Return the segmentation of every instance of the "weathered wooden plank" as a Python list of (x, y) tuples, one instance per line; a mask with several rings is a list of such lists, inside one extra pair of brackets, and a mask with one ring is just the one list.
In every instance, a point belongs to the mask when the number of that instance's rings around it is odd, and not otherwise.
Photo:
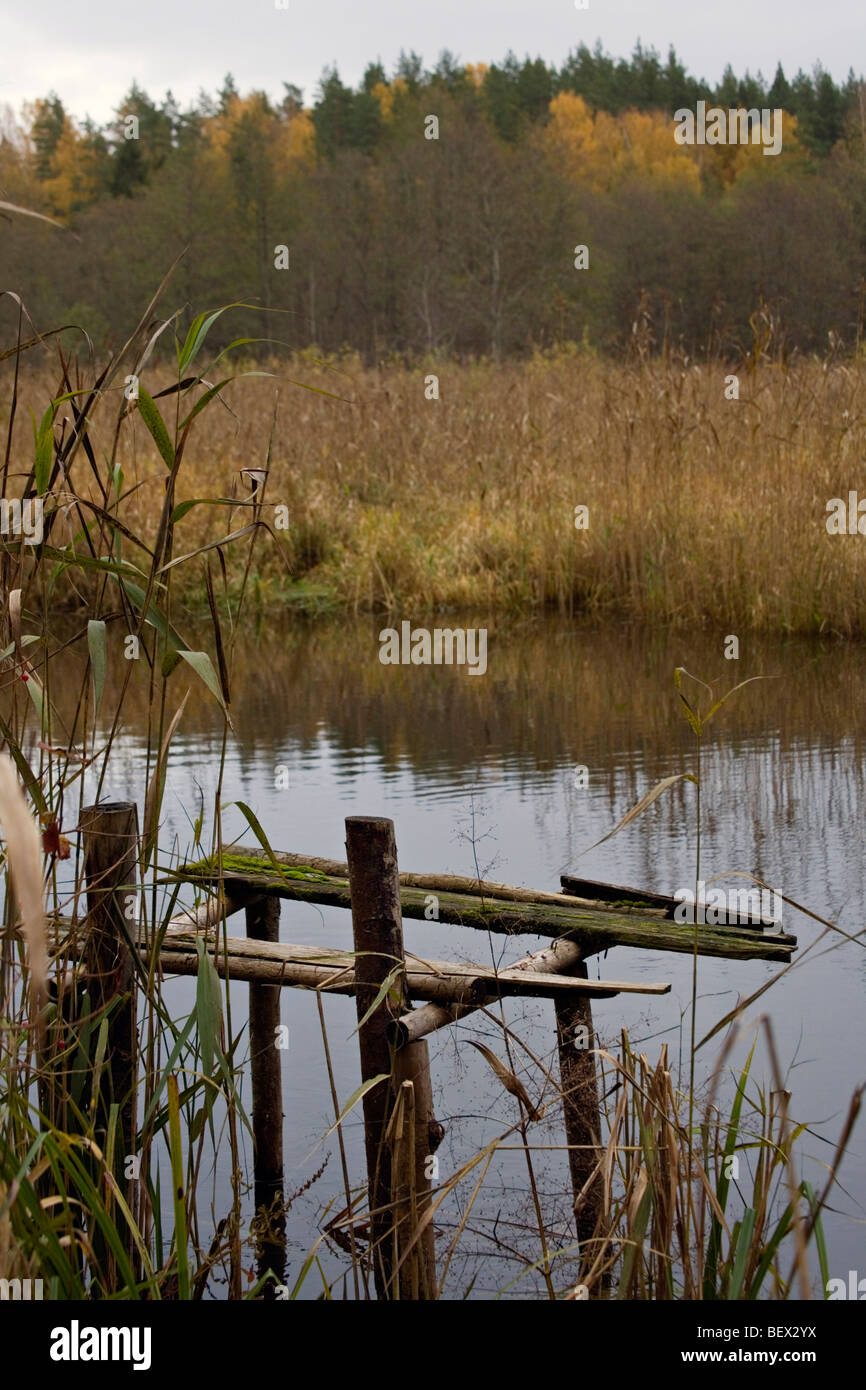
[[(566, 895), (540, 895), (539, 900), (509, 899), (442, 888), (442, 880), (426, 875), (423, 887), (412, 886), (403, 880), (422, 876), (401, 874), (401, 911), (404, 917), (425, 919), (430, 892), (438, 898), (438, 921), (504, 934), (530, 934), (579, 940), (584, 957), (620, 945), (693, 954), (695, 927), (671, 922), (662, 917), (583, 907), (579, 900)], [(286, 898), (348, 908), (351, 901), (348, 879), (325, 873), (312, 861), (301, 864), (295, 855), (278, 870), (265, 853), (230, 848), (223, 853), (221, 877), (228, 886), (241, 885), (252, 891), (273, 893)], [(762, 933), (734, 926), (698, 926), (697, 935), (698, 954), (733, 959), (789, 960), (798, 942), (791, 935)], [(214, 882), (220, 877), (213, 858), (184, 865), (171, 876), (189, 882)], [(546, 901), (555, 896), (561, 901)]]
[[(497, 994), (554, 997), (558, 992), (581, 993), (605, 999), (620, 993), (659, 995), (670, 992), (669, 982), (582, 980), (544, 970), (527, 971), (520, 962), (497, 973), (490, 967), (451, 961), (421, 960), (407, 952), (407, 979), (411, 998), (477, 1004), (495, 998)], [(354, 953), (347, 951), (297, 944), (229, 937), (226, 942), (209, 940), (207, 947), (222, 975), (227, 952), (230, 978), (263, 983), (327, 988), (329, 992), (354, 993)], [(194, 932), (164, 940), (160, 954), (160, 965), (166, 973), (195, 973), (197, 957)], [(55, 947), (62, 946), (73, 959), (79, 953), (78, 941), (68, 936), (68, 928), (59, 923), (52, 931)], [(144, 956), (149, 949), (142, 943), (139, 948)]]
[[(565, 894), (579, 898), (582, 903), (590, 901), (622, 910), (635, 911), (642, 907), (652, 915), (659, 914), (671, 921), (676, 921), (676, 911), (684, 905), (675, 897), (563, 875), (560, 880)], [(750, 911), (747, 906), (744, 910), (728, 910), (725, 924), (743, 930), (762, 931), (769, 928), (781, 932), (781, 920), (770, 917), (763, 917), (760, 910)], [(760, 891), (752, 887), (751, 893), (756, 895), (760, 904)], [(745, 892), (748, 898), (750, 890), (740, 890), (741, 895)]]
[[(573, 907), (577, 895), (573, 892), (549, 892), (450, 874), (422, 874), (404, 871), (399, 874), (400, 887), (413, 887), (435, 893), (439, 891), (466, 893), (474, 897), (486, 897), (517, 902), (540, 903)], [(348, 868), (345, 862), (320, 857), (280, 851), (273, 856), (282, 867), (301, 870), (301, 878), (313, 874), (348, 881)], [(662, 906), (647, 908), (643, 902), (629, 902), (625, 896), (618, 906), (623, 913), (648, 911), (650, 916), (665, 915), (668, 902), (675, 906), (675, 900), (649, 895), (658, 898)], [(248, 856), (257, 862), (272, 863), (265, 851), (229, 846), (224, 853)], [(605, 909), (604, 895), (589, 895), (578, 898), (579, 905)], [(622, 890), (624, 896), (633, 890)]]
[[(547, 972), (528, 973), (516, 966), (497, 972), (486, 966), (435, 960), (421, 961), (407, 953), (407, 980), (411, 997), (422, 999), (470, 1000), (517, 994), (536, 997), (551, 997), (561, 992), (583, 994), (606, 998), (621, 993), (660, 995), (670, 992), (669, 982), (584, 980)], [(240, 978), (244, 962), (263, 966), (261, 978), (277, 982), (277, 976), (285, 966), (285, 983), (295, 983), (287, 976), (294, 972), (298, 980), (316, 985), (332, 981), (339, 992), (354, 992), (354, 957), (352, 952), (311, 947), (286, 943), (254, 942), (239, 938), (228, 938), (227, 943), (209, 944), (207, 949), (224, 957), (227, 945), (230, 976)], [(189, 951), (192, 942), (176, 937), (163, 946), (160, 959), (164, 970), (172, 972), (174, 955)]]
[(577, 897), (584, 901), (608, 903), (613, 907), (645, 909), (653, 913), (659, 911), (672, 920), (677, 901), (673, 898), (666, 895), (588, 880), (568, 875), (561, 875), (560, 882), (564, 891), (563, 895)]

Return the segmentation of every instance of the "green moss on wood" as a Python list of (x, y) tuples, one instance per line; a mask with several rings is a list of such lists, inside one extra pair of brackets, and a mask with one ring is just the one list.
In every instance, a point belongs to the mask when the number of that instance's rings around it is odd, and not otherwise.
[(247, 856), (225, 852), (220, 860), (220, 856), (209, 856), (197, 861), (182, 865), (177, 875), (185, 880), (200, 878), (212, 880), (219, 876), (221, 863), (223, 877), (241, 876), (245, 878), (254, 877), (278, 881), (282, 878), (313, 882), (330, 882), (327, 876), (309, 866), (292, 866), (280, 865), (278, 870), (268, 858), (253, 855)]

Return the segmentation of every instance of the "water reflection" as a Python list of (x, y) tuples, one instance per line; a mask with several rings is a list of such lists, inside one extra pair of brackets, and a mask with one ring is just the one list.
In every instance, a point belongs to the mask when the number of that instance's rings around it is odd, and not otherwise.
[[(711, 681), (717, 694), (750, 675), (768, 676), (733, 695), (709, 726), (701, 755), (703, 807), (701, 876), (746, 869), (852, 933), (862, 930), (864, 765), (861, 711), (866, 697), (866, 650), (855, 646), (742, 639), (739, 662), (723, 660), (723, 634), (644, 633), (634, 628), (598, 631), (559, 620), (489, 625), (488, 675), (471, 680), (464, 669), (382, 666), (378, 659), (380, 623), (365, 619), (327, 623), (289, 623), (244, 634), (237, 647), (232, 708), (237, 737), (229, 740), (223, 796), (251, 804), (275, 847), (343, 858), (343, 817), (382, 812), (394, 818), (403, 869), (473, 873), (550, 889), (566, 867), (588, 876), (672, 893), (695, 877), (695, 787), (681, 781), (622, 835), (582, 855), (658, 778), (697, 768), (697, 747), (672, 684), (676, 665)], [(843, 943), (792, 970), (752, 1012), (771, 1015), (797, 1118), (815, 1121), (815, 1135), (803, 1141), (816, 1163), (830, 1155), (819, 1137), (835, 1138), (852, 1091), (864, 1074), (866, 964), (861, 946)], [(482, 1060), (459, 1041), (484, 1026), (469, 1020), (432, 1043), (440, 1116), (451, 1123), (441, 1162), (458, 1163), (514, 1115)], [(664, 1037), (677, 1060), (691, 991), (689, 958), (619, 948), (598, 964), (600, 974), (672, 981), (671, 996), (649, 1003), (622, 997), (596, 1008), (601, 1040), (613, 1040), (624, 1025), (651, 1055)], [(286, 990), (284, 1010), (293, 1034), (285, 1068), (288, 1184), (299, 1187), (312, 1169), (306, 1153), (331, 1122), (314, 1000)], [(221, 745), (220, 713), (209, 695), (195, 685), (172, 751), (165, 806), (167, 829), (183, 848), (199, 806), (211, 807)], [(778, 968), (764, 963), (701, 962), (698, 1035)], [(847, 1214), (827, 1219), (834, 1271), (862, 1266), (862, 1240), (849, 1215), (861, 1217), (866, 1178), (863, 1145), (856, 1136), (842, 1173), (848, 1195), (836, 1202)], [(147, 682), (137, 671), (106, 795), (143, 797), (141, 733)], [(351, 939), (348, 915), (294, 904), (283, 907), (283, 938), (339, 945)], [(408, 923), (406, 945), (417, 952), (489, 960), (487, 939), (432, 923)], [(357, 1057), (344, 1001), (328, 1000), (327, 1015), (342, 1097), (357, 1086)], [(525, 1169), (514, 1155), (501, 1159), (484, 1212), (514, 1221), (525, 1191)], [(297, 1249), (307, 1248), (318, 1207), (340, 1191), (335, 1171), (293, 1208), (291, 1233)], [(515, 1271), (476, 1213), (477, 1245), (490, 1256), (473, 1296), (501, 1287)], [(551, 1060), (553, 1015), (541, 1004), (513, 1004), (509, 1018), (524, 1018), (530, 1047)], [(785, 908), (786, 928), (798, 933), (802, 952), (821, 930), (818, 924)], [(544, 1161), (542, 1185), (553, 1195), (566, 1189), (561, 1153)], [(356, 1123), (348, 1127), (354, 1173), (362, 1174), (360, 1137)], [(528, 943), (495, 941), (496, 957), (515, 958)], [(456, 1262), (448, 1290), (458, 1297), (470, 1266)], [(226, 837), (245, 830), (240, 812), (231, 807), (225, 814)], [(171, 710), (190, 680), (183, 669), (172, 677)], [(105, 696), (109, 711), (121, 663), (115, 660)], [(234, 987), (235, 1024), (244, 1014), (245, 990)], [(288, 790), (275, 785), (279, 766), (289, 768)], [(578, 765), (588, 768), (587, 786), (575, 785)], [(563, 1142), (554, 1123), (546, 1141)], [(187, 986), (176, 983), (179, 1010)]]

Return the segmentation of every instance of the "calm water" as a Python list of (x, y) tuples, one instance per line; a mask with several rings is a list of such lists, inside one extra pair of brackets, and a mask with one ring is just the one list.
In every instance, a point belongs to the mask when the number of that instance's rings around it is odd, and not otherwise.
[[(644, 635), (632, 629), (596, 631), (556, 619), (516, 625), (489, 621), (488, 671), (482, 678), (454, 668), (386, 667), (378, 662), (378, 621), (359, 620), (308, 624), (287, 618), (285, 625), (245, 635), (233, 706), (237, 737), (229, 742), (223, 798), (250, 803), (274, 847), (344, 859), (344, 817), (384, 813), (394, 821), (402, 869), (475, 874), (504, 881), (556, 891), (562, 871), (671, 893), (693, 879), (695, 788), (682, 782), (615, 839), (583, 855), (657, 779), (695, 768), (695, 743), (673, 688), (673, 669), (680, 664), (722, 692), (750, 675), (770, 676), (733, 696), (709, 727), (703, 755), (703, 875), (747, 869), (852, 934), (863, 930), (864, 720), (866, 649), (741, 640), (739, 661), (723, 660), (723, 636)], [(866, 959), (862, 945), (828, 937), (749, 1011), (748, 1018), (770, 1017), (795, 1119), (811, 1123), (802, 1143), (808, 1175), (819, 1187), (854, 1088), (866, 1075)], [(328, 1167), (290, 1213), (290, 1275), (296, 1274), (330, 1202), (342, 1206), (339, 1161), (332, 1139), (317, 1147), (333, 1120), (317, 1011), (313, 995), (285, 989), (281, 1014), (291, 1033), (284, 1068), (287, 1188), (300, 1189), (330, 1153)], [(437, 1112), (448, 1132), (438, 1155), (443, 1176), (516, 1119), (514, 1105), (467, 1039), (484, 1037), (502, 1054), (500, 1031), (476, 1016), (430, 1039)], [(623, 1026), (652, 1061), (666, 1041), (675, 1069), (688, 1038), (692, 963), (686, 956), (619, 948), (591, 962), (593, 976), (671, 981), (671, 995), (658, 999), (622, 996), (593, 1005), (600, 1042), (613, 1044)], [(512, 1250), (528, 1248), (520, 1228), (530, 1223), (524, 1158), (507, 1152), (494, 1164), (469, 1222), (465, 1253), (451, 1263), (447, 1295), (487, 1297), (521, 1274)], [(166, 827), (185, 848), (201, 801), (210, 816), (221, 742), (220, 711), (196, 690), (175, 738), (165, 800)], [(865, 1274), (866, 1138), (861, 1126), (848, 1153), (826, 1223), (833, 1275)], [(698, 1036), (781, 966), (704, 960), (699, 971)], [(405, 923), (406, 946), (415, 953), (489, 962), (491, 945), (481, 933), (432, 923)], [(349, 913), (287, 902), (280, 929), (284, 940), (343, 946), (352, 943)], [(352, 1000), (325, 999), (327, 1029), (342, 1103), (360, 1083)], [(134, 700), (105, 795), (123, 798), (143, 793), (143, 756)], [(541, 1060), (555, 1063), (552, 1004), (508, 1001), (505, 1015)], [(553, 1240), (568, 1231), (565, 1155), (555, 1150), (535, 1156)], [(786, 906), (785, 926), (800, 938), (799, 958), (823, 928)], [(218, 1150), (212, 1182), (215, 1215), (228, 1210), (227, 1162)], [(495, 937), (491, 947), (499, 960), (512, 960), (544, 943)], [(363, 1181), (361, 1136), (356, 1117), (346, 1126), (353, 1181)], [(189, 1010), (190, 981), (177, 980), (166, 989), (179, 1018)], [(471, 1182), (446, 1213), (440, 1250), (469, 1198)], [(246, 987), (231, 988), (234, 1031), (245, 1022)], [(224, 816), (225, 840), (246, 831), (242, 815), (230, 806)], [(537, 1143), (564, 1142), (556, 1117), (538, 1127)], [(532, 1096), (541, 1094), (543, 1079), (528, 1060), (523, 1080)], [(759, 1049), (753, 1074), (769, 1089), (770, 1067)], [(322, 1264), (331, 1277), (345, 1265), (322, 1246)], [(705, 1076), (717, 1054), (718, 1039), (698, 1055)], [(522, 1277), (506, 1296), (532, 1294), (532, 1277)], [(746, 1029), (733, 1058), (742, 1062), (754, 1031)], [(275, 787), (280, 766), (289, 767), (289, 789)], [(575, 786), (575, 766), (588, 768), (588, 786)]]

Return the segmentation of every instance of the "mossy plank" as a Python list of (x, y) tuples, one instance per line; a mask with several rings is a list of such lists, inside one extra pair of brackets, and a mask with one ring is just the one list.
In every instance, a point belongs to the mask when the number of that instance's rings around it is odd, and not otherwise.
[[(401, 883), (401, 909), (404, 917), (424, 920), (430, 892), (437, 892), (439, 921), (504, 934), (530, 934), (554, 938), (563, 936), (578, 940), (585, 956), (620, 945), (692, 954), (696, 928), (687, 924), (678, 924), (659, 917), (559, 905), (548, 901), (515, 901), (430, 886), (431, 876), (425, 876), (426, 887), (420, 888)], [(298, 864), (298, 855), (278, 869), (265, 853), (223, 852), (221, 879), (255, 891), (272, 893), (287, 899), (350, 908), (351, 903), (348, 879), (325, 873), (314, 858), (309, 865)], [(792, 935), (764, 934), (731, 926), (699, 926), (697, 933), (698, 954), (731, 959), (789, 960), (798, 942)], [(181, 866), (171, 878), (194, 883), (213, 882), (220, 877), (214, 857)]]

